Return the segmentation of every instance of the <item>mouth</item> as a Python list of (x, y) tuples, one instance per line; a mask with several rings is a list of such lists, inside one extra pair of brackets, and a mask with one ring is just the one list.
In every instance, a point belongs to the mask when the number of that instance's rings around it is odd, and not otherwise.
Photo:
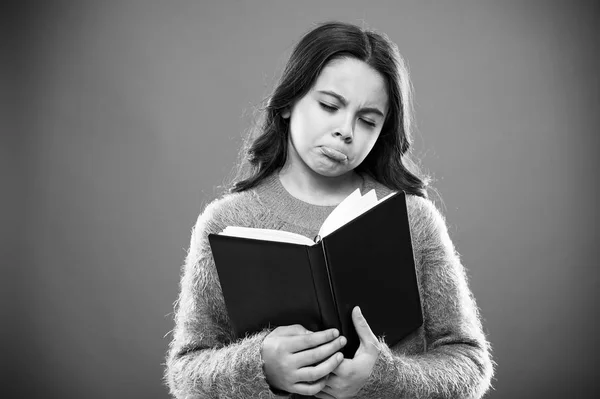
[(342, 163), (347, 163), (348, 159), (347, 155), (340, 151), (326, 146), (321, 146), (320, 148), (322, 153), (327, 157), (337, 162)]

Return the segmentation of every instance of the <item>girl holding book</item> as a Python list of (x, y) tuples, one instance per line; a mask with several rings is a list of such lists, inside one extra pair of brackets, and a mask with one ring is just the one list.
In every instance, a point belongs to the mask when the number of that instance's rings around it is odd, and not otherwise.
[[(183, 270), (180, 295), (175, 305), (175, 326), (167, 357), (165, 378), (172, 394), (178, 398), (253, 398), (313, 396), (319, 398), (479, 398), (489, 389), (493, 371), (489, 345), (483, 332), (476, 303), (468, 286), (465, 271), (450, 239), (443, 217), (427, 196), (427, 181), (410, 160), (412, 115), (411, 90), (408, 72), (395, 44), (382, 34), (346, 23), (332, 22), (319, 25), (304, 36), (294, 49), (281, 78), (263, 111), (263, 119), (244, 147), (242, 167), (229, 193), (209, 204), (199, 217), (192, 234), (190, 248)], [(406, 193), (417, 275), (424, 320), (423, 325), (391, 348), (373, 332), (357, 306), (352, 312), (352, 319), (360, 340), (360, 346), (352, 359), (344, 358), (340, 352), (347, 340), (335, 330), (309, 331), (302, 324), (268, 328), (240, 339), (234, 337), (207, 237), (211, 233), (218, 233), (228, 225), (285, 230), (313, 238), (326, 217), (342, 200), (358, 188), (364, 193), (374, 188), (379, 199), (399, 189)], [(388, 304), (390, 316), (403, 304)]]

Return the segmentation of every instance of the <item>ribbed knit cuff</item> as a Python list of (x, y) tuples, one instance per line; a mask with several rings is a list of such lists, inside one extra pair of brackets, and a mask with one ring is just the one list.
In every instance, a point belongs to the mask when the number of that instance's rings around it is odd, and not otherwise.
[(281, 398), (290, 398), (291, 393), (281, 390), (275, 388), (271, 386), (267, 380), (266, 375), (264, 371), (264, 360), (262, 356), (262, 351), (264, 343), (264, 340), (266, 337), (272, 330), (268, 329), (264, 329), (256, 335), (262, 336), (259, 347), (260, 365), (260, 369), (262, 374), (261, 378), (267, 386), (270, 392), (274, 397)]
[(398, 371), (396, 367), (393, 354), (390, 349), (384, 341), (380, 338), (380, 350), (379, 355), (374, 365), (371, 373), (366, 383), (359, 391), (355, 397), (357, 399), (386, 398), (395, 397), (387, 380), (391, 377), (394, 379), (394, 376), (397, 375)]

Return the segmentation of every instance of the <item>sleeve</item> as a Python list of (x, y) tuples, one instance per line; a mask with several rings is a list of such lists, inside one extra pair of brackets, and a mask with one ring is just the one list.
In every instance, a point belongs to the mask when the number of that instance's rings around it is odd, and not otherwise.
[(408, 355), (389, 347), (380, 339), (381, 351), (368, 381), (358, 394), (358, 398), (407, 397), (420, 399), (431, 398), (481, 398), (490, 387), (494, 365), (490, 355), (490, 346), (483, 333), (476, 303), (468, 285), (465, 271), (450, 239), (443, 217), (430, 201), (415, 196), (411, 228), (417, 268), (420, 273), (420, 279), (424, 320), (425, 352)]
[(179, 297), (175, 303), (175, 325), (166, 360), (164, 378), (171, 394), (176, 398), (272, 398), (279, 397), (271, 391), (264, 375), (261, 351), (263, 340), (270, 331), (266, 330), (238, 340), (234, 340), (208, 240), (208, 233), (222, 230), (214, 218), (215, 207), (213, 202), (202, 214), (192, 232), (190, 247), (182, 272)]

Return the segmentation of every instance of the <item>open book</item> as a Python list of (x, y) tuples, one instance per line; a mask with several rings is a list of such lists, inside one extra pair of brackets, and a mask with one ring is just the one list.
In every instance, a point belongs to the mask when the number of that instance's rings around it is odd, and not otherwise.
[(323, 224), (315, 240), (291, 232), (230, 226), (220, 233), (208, 235), (231, 325), (237, 338), (271, 327), (299, 324), (312, 331), (336, 328), (349, 340), (342, 352), (351, 359), (360, 343), (351, 319), (351, 310), (358, 305), (374, 333), (379, 337), (383, 336), (387, 344), (392, 346), (421, 325), (423, 320), (414, 260), (405, 193), (397, 192), (378, 200), (373, 190), (363, 196), (356, 190), (334, 209)]
[(227, 226), (220, 234), (224, 235), (247, 238), (311, 245), (319, 241), (347, 223), (395, 194), (395, 191), (380, 200), (377, 199), (375, 190), (369, 191), (366, 195), (362, 196), (358, 188), (339, 204), (324, 221), (314, 242), (302, 235), (281, 230), (263, 229), (234, 226)]

